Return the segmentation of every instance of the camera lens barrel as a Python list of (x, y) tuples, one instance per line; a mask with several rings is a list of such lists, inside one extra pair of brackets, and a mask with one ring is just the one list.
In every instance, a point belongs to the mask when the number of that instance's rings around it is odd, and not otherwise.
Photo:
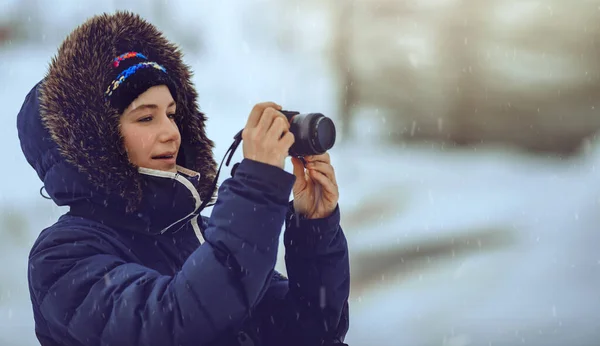
[(290, 132), (292, 132), (296, 140), (288, 152), (292, 156), (300, 157), (310, 155), (316, 155), (323, 154), (334, 146), (336, 138), (336, 131), (334, 122), (329, 118), (320, 113), (312, 113), (300, 114), (299, 112), (285, 111), (280, 111), (287, 117), (290, 122)]

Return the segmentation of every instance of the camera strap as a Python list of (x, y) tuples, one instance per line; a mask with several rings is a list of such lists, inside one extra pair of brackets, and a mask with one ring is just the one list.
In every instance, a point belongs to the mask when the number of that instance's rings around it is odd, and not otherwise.
[[(210, 190), (211, 192), (211, 196), (214, 195), (214, 192), (217, 187), (217, 184), (221, 169), (226, 158), (228, 159), (225, 163), (226, 166), (229, 166), (231, 160), (235, 152), (242, 140), (242, 134), (243, 130), (241, 130), (233, 137), (234, 141), (228, 149), (225, 154), (220, 164)], [(198, 209), (198, 214), (205, 208), (209, 206), (213, 206), (214, 203), (208, 205), (208, 201), (211, 199), (208, 195)], [(234, 167), (234, 169), (237, 168), (237, 163)], [(234, 174), (234, 170), (232, 170), (232, 175)]]

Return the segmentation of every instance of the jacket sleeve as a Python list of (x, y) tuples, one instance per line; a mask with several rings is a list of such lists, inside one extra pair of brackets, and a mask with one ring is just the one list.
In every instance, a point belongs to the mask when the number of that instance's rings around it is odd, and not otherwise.
[(349, 308), (348, 303), (350, 287), (349, 259), (346, 239), (340, 224), (340, 211), (338, 205), (332, 215), (323, 219), (308, 220), (294, 213), (292, 201), (290, 202), (284, 238), (286, 252), (285, 257), (288, 280), (274, 280), (266, 294), (263, 304), (264, 313), (270, 314), (263, 328), (268, 328), (269, 339), (277, 340), (282, 344), (298, 346), (311, 345), (333, 345), (342, 343), (349, 328)]
[[(29, 279), (33, 286), (39, 310), (54, 338), (62, 345), (179, 345), (204, 345), (215, 340), (228, 330), (237, 328), (264, 294), (272, 277), (276, 261), (278, 240), (284, 223), (290, 194), (295, 177), (281, 169), (254, 161), (243, 160), (234, 177), (223, 182), (205, 233), (206, 242), (190, 255), (180, 271), (173, 276), (162, 275), (156, 271), (135, 263), (126, 263), (96, 230), (66, 230), (49, 234), (35, 247), (30, 256)], [(69, 239), (59, 235), (68, 232)]]

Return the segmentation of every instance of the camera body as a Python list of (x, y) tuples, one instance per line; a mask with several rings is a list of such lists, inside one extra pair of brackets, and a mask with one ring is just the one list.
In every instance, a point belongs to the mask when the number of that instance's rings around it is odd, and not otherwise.
[(289, 156), (300, 157), (311, 155), (319, 155), (324, 153), (334, 146), (336, 138), (336, 131), (334, 122), (329, 118), (320, 113), (306, 113), (302, 114), (298, 112), (281, 110), (281, 113), (285, 115), (290, 123), (290, 131), (295, 136), (295, 141), (289, 150)]

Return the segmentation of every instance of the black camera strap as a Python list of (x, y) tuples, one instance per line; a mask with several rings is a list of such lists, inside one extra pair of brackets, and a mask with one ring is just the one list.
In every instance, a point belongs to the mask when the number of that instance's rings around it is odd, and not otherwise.
[[(231, 160), (235, 152), (242, 140), (242, 129), (234, 137), (234, 141), (228, 149), (225, 154), (220, 164), (215, 177), (211, 186), (211, 194), (210, 196), (214, 195), (215, 190), (217, 187), (218, 180), (223, 163), (227, 157), (227, 160), (224, 165), (229, 166)], [(207, 202), (211, 199), (208, 195), (199, 207), (198, 212), (200, 212), (205, 208), (209, 206), (213, 206), (215, 203), (209, 204)], [(237, 166), (233, 167), (237, 169)], [(232, 171), (232, 175), (235, 173)]]

